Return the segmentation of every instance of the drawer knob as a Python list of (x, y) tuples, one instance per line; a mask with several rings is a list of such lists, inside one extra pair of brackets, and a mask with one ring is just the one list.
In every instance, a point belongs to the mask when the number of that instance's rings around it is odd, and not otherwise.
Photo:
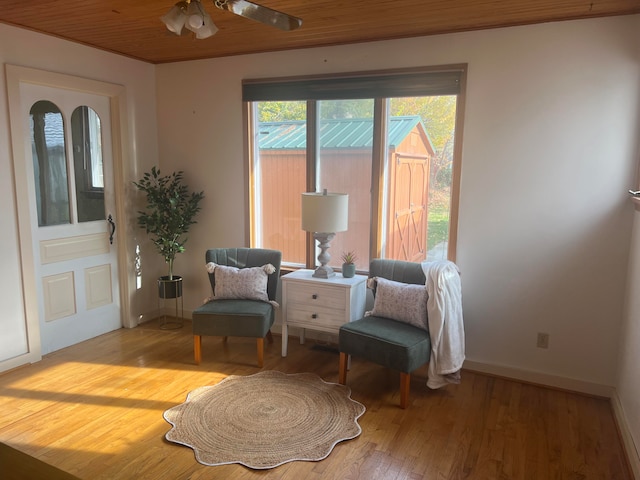
[(317, 299), (318, 297), (318, 295), (316, 294), (312, 294), (312, 299)]
[(316, 315), (315, 313), (311, 315), (311, 318), (316, 319), (317, 317), (317, 313)]

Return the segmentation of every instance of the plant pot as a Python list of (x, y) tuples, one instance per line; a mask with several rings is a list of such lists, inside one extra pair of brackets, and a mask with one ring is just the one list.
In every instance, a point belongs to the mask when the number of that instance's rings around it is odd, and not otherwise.
[(356, 265), (352, 263), (343, 263), (342, 268), (342, 276), (345, 278), (351, 278), (355, 276), (356, 269)]
[(163, 276), (158, 279), (158, 294), (160, 298), (167, 299), (172, 299), (182, 297), (182, 277), (180, 276), (174, 275), (171, 281), (168, 276)]

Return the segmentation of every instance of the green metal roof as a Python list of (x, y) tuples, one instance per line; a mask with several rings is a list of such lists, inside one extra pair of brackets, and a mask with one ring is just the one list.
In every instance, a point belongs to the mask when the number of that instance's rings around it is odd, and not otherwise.
[[(330, 119), (321, 121), (320, 142), (321, 148), (372, 148), (373, 138), (373, 118), (359, 118), (357, 119)], [(306, 145), (306, 121), (298, 121), (266, 122), (259, 123), (259, 149), (304, 149)], [(397, 147), (417, 124), (426, 132), (420, 116), (415, 116), (398, 116), (390, 118), (389, 127), (389, 138), (388, 143), (389, 147)]]

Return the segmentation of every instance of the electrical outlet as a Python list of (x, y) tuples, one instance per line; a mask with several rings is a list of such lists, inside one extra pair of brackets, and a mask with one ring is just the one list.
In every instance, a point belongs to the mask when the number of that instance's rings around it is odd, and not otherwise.
[(540, 348), (547, 349), (549, 346), (549, 334), (540, 332), (537, 335), (537, 347)]

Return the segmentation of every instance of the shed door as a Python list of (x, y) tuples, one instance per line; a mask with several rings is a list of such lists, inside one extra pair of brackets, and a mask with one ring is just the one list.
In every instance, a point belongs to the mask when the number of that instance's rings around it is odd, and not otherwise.
[(427, 157), (394, 154), (392, 160), (390, 202), (389, 208), (390, 216), (388, 223), (388, 240), (385, 258), (419, 262), (426, 258), (427, 222), (427, 210), (429, 179), (429, 162)]

